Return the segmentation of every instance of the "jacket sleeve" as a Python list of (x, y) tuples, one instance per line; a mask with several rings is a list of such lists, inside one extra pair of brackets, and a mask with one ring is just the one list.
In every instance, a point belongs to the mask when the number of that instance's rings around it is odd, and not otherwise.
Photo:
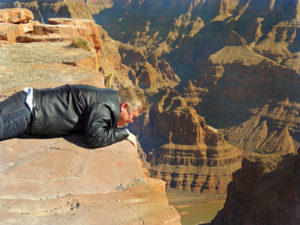
[(123, 140), (127, 138), (129, 134), (128, 133), (125, 128), (119, 128), (114, 126), (112, 119), (112, 111), (106, 106), (102, 104), (94, 104), (87, 109), (86, 116), (85, 130), (86, 134), (86, 142), (89, 147), (94, 148), (107, 146), (112, 144)]

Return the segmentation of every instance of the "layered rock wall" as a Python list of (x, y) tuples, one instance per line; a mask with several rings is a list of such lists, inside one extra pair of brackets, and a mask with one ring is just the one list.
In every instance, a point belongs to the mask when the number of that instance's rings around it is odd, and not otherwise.
[(62, 138), (46, 139), (14, 139), (0, 142), (1, 168), (0, 196), (1, 210), (1, 216), (0, 223), (9, 225), (24, 224), (95, 224), (95, 220), (105, 224), (115, 225), (120, 224), (162, 224), (180, 224), (180, 218), (175, 209), (169, 206), (166, 200), (164, 182), (159, 180), (149, 179), (143, 172), (136, 151), (127, 140), (106, 148), (90, 150), (83, 145), (82, 137), (76, 136)]
[[(137, 120), (133, 128), (139, 135), (140, 139), (146, 148), (144, 148), (147, 154), (146, 163), (152, 176), (166, 181), (167, 188), (174, 188), (180, 190), (191, 191), (205, 193), (226, 193), (227, 184), (230, 182), (232, 173), (240, 167), (243, 152), (227, 143), (222, 135), (215, 129), (205, 124), (204, 118), (197, 114), (195, 110), (186, 103), (179, 93), (171, 89), (164, 89), (150, 98), (157, 99), (154, 108), (142, 119)], [(159, 127), (159, 129), (154, 128)]]
[(300, 159), (299, 155), (273, 156), (252, 155), (243, 160), (242, 168), (235, 173), (234, 172), (233, 181), (229, 184), (227, 198), (223, 209), (219, 212), (215, 219), (211, 223), (212, 225), (243, 224), (251, 225), (258, 224), (272, 224), (277, 225), (282, 224), (299, 224), (300, 220), (299, 213), (300, 206), (299, 197), (299, 188), (300, 182), (299, 178), (300, 168)]
[[(298, 104), (299, 100), (299, 36), (299, 1), (289, 1), (276, 0), (267, 2), (251, 1), (169, 1), (161, 8), (161, 2), (152, 3), (148, 1), (139, 2), (135, 1), (124, 2), (116, 1), (114, 6), (105, 12), (95, 16), (96, 20), (102, 23), (103, 27), (115, 38), (152, 51), (159, 57), (167, 55), (167, 59), (176, 74), (180, 76), (181, 81), (179, 87), (188, 104), (194, 106), (199, 103), (195, 108), (198, 113), (205, 117), (209, 124), (223, 129), (226, 138), (233, 144), (244, 149), (264, 153), (276, 152), (281, 155), (290, 152), (295, 152), (299, 144)], [(285, 109), (288, 119), (282, 114), (276, 114), (280, 104), (287, 100), (290, 104)], [(251, 125), (248, 132), (238, 132), (246, 129), (254, 117), (261, 118), (257, 126)], [(151, 13), (139, 21), (135, 20), (139, 13), (151, 9)], [(256, 114), (265, 110), (266, 106), (269, 110), (268, 115), (261, 117)], [(151, 80), (148, 76), (144, 82), (154, 83), (154, 75)], [(160, 13), (162, 8), (168, 8), (168, 13)], [(109, 17), (109, 13), (113, 13), (114, 17)]]
[(93, 19), (92, 14), (90, 8), (86, 4), (84, 0), (56, 0), (52, 1), (46, 0), (31, 0), (27, 1), (23, 0), (19, 1), (11, 0), (5, 0), (0, 4), (0, 8), (26, 8), (32, 11), (36, 20), (42, 23), (48, 23), (48, 19), (55, 17), (67, 18), (86, 19)]
[[(149, 178), (147, 171), (143, 168), (136, 149), (126, 140), (104, 148), (90, 149), (86, 146), (81, 135), (75, 135), (58, 138), (42, 139), (33, 137), (17, 138), (0, 142), (0, 215), (0, 224), (16, 225), (21, 224), (31, 225), (36, 224), (93, 224), (97, 223), (115, 225), (124, 224), (147, 224), (151, 225), (172, 224), (180, 225), (180, 218), (175, 209), (168, 204), (165, 193), (165, 183), (160, 180)], [(95, 24), (87, 20), (53, 19), (51, 25), (33, 24), (31, 31), (16, 35), (11, 42), (7, 39), (1, 40), (0, 51), (0, 97), (1, 101), (15, 92), (21, 90), (26, 86), (37, 88), (54, 87), (69, 84), (87, 84), (100, 87), (104, 86), (103, 76), (99, 73), (95, 63), (90, 59), (95, 58), (95, 52), (102, 48), (98, 30), (93, 29)], [(79, 34), (91, 41), (91, 51), (70, 47), (70, 35)], [(12, 25), (18, 30), (29, 23), (17, 24), (1, 23), (4, 27)], [(47, 38), (53, 34), (57, 35), (59, 38), (49, 43)], [(29, 37), (25, 43), (14, 43), (25, 36)], [(25, 9), (16, 9), (21, 12)]]
[(95, 55), (89, 60), (88, 65), (98, 71), (99, 67), (99, 62), (101, 42), (100, 36), (97, 25), (92, 20), (82, 19), (55, 18), (49, 19), (49, 24), (41, 24), (37, 21), (33, 21), (33, 15), (30, 10), (15, 8), (14, 9), (4, 10), (0, 10), (0, 15), (2, 19), (0, 23), (0, 43), (9, 44), (15, 43), (42, 42), (72, 42), (73, 39), (79, 37), (84, 39), (89, 46), (89, 50)]

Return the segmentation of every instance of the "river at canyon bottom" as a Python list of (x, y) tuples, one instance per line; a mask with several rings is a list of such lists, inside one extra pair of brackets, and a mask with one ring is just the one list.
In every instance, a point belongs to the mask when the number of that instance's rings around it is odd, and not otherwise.
[(181, 216), (181, 221), (182, 225), (193, 225), (206, 224), (210, 223), (212, 219), (216, 216), (217, 212), (222, 209), (225, 201), (225, 195), (210, 195), (195, 193), (175, 191), (170, 191), (170, 189), (167, 193), (167, 197), (170, 204), (173, 205)]

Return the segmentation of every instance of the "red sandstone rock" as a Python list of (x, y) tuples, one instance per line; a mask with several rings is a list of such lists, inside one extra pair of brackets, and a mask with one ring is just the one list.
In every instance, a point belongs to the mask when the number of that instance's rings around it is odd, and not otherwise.
[(1, 167), (0, 184), (1, 224), (40, 224), (42, 219), (43, 224), (63, 223), (68, 224), (94, 224), (96, 220), (104, 224), (116, 225), (121, 224), (128, 225), (144, 223), (153, 225), (170, 224), (180, 224), (179, 217), (175, 210), (169, 206), (165, 195), (163, 182), (148, 180), (140, 167), (137, 153), (133, 147), (127, 140), (104, 148), (91, 150), (86, 149), (80, 136), (70, 136), (65, 138), (39, 139), (13, 139), (0, 142)]
[[(13, 139), (0, 142), (0, 224), (14, 225), (21, 224), (27, 225), (52, 224), (75, 224), (79, 225), (101, 223), (109, 225), (137, 225), (142, 223), (152, 225), (158, 225), (165, 224), (180, 225), (180, 218), (174, 208), (169, 206), (165, 194), (165, 185), (163, 181), (150, 179), (142, 167), (136, 151), (129, 142), (125, 140), (114, 145), (99, 149), (87, 149), (84, 144), (83, 137), (75, 135), (59, 138), (44, 139), (36, 138)], [(0, 68), (0, 80), (1, 100), (26, 86), (41, 88), (58, 86), (68, 83), (86, 84), (103, 87), (103, 78), (97, 71), (90, 69), (88, 65), (81, 67), (74, 67), (78, 63), (84, 63), (92, 54), (91, 52), (66, 47), (68, 43), (57, 43), (35, 43), (8, 45), (0, 48), (1, 63)]]
[(15, 24), (5, 23), (0, 23), (0, 39), (1, 41), (5, 41), (9, 44), (14, 43), (16, 42), (16, 38), (20, 35), (20, 31), (18, 27), (19, 26)]
[(235, 147), (227, 143), (222, 135), (215, 129), (205, 124), (205, 119), (198, 114), (193, 108), (188, 106), (185, 100), (181, 97), (179, 93), (171, 89), (165, 89), (150, 97), (156, 100), (154, 108), (143, 118), (138, 118), (133, 125), (134, 129), (142, 141), (147, 156), (145, 164), (153, 177), (165, 180), (168, 188), (174, 188), (180, 190), (207, 193), (217, 193), (222, 194), (226, 193), (227, 185), (232, 180), (232, 172), (240, 168), (242, 156), (242, 152)]
[(0, 23), (12, 23), (16, 24), (17, 23), (21, 23), (28, 22), (34, 18), (34, 17), (31, 11), (27, 9), (19, 8), (13, 8), (11, 9), (0, 9)]
[[(73, 31), (73, 35), (75, 35), (76, 37), (76, 32), (78, 32), (77, 36), (80, 36), (87, 38), (87, 40), (91, 42), (96, 49), (99, 49), (101, 46), (101, 41), (99, 33), (97, 26), (92, 20), (84, 19), (77, 19), (59, 18), (50, 18), (49, 20), (48, 18), (48, 23), (52, 25), (68, 25), (75, 26), (76, 29), (77, 27), (77, 31)], [(59, 27), (68, 30), (67, 26), (62, 26), (66, 28)], [(83, 30), (81, 32), (80, 28), (81, 29)], [(64, 31), (61, 32), (64, 33)]]
[[(36, 21), (17, 25), (13, 24), (4, 23), (0, 23), (0, 42), (10, 44), (17, 42), (25, 43), (32, 42), (53, 42), (72, 41), (76, 37), (81, 37), (85, 39), (90, 45), (90, 50), (94, 53), (94, 57), (91, 62), (95, 70), (99, 70), (99, 50), (101, 46), (101, 41), (100, 36), (97, 25), (91, 20), (85, 19), (52, 18), (48, 20), (51, 25), (41, 24)], [(30, 10), (22, 10), (8, 9), (6, 10), (1, 10), (2, 14), (6, 16), (8, 12), (13, 12), (12, 15), (17, 12), (21, 15), (28, 15), (24, 13)], [(90, 62), (82, 62), (77, 65), (85, 65)]]
[(287, 155), (283, 156), (269, 155), (265, 156), (261, 155), (248, 155), (243, 161), (242, 168), (235, 173), (232, 183), (229, 185), (227, 197), (224, 207), (218, 214), (211, 224), (216, 225), (244, 224), (251, 225), (262, 224), (283, 225), (287, 224), (292, 225), (296, 225), (300, 223), (299, 210), (300, 200), (299, 202), (300, 179), (300, 159), (299, 155)]
[(226, 136), (229, 142), (243, 149), (254, 152), (266, 154), (274, 153), (275, 154), (282, 154), (295, 153), (297, 150), (296, 144), (293, 139), (299, 135), (297, 124), (300, 120), (299, 116), (300, 109), (300, 105), (294, 102), (292, 103), (287, 100), (272, 107), (266, 105), (240, 125), (227, 131)]
[(11, 44), (22, 41), (22, 38), (20, 38), (24, 36), (28, 33), (30, 33), (34, 30), (34, 26), (40, 23), (36, 22), (37, 21), (31, 21), (28, 23), (17, 24), (5, 23), (0, 23), (0, 40), (4, 40), (7, 41), (8, 44)]

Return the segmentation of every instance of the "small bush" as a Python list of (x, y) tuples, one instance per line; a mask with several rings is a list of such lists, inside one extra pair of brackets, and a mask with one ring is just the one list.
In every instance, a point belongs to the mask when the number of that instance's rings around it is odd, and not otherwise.
[(71, 43), (71, 47), (80, 48), (81, 48), (88, 51), (90, 50), (88, 42), (83, 38), (81, 37), (77, 37), (73, 39)]

